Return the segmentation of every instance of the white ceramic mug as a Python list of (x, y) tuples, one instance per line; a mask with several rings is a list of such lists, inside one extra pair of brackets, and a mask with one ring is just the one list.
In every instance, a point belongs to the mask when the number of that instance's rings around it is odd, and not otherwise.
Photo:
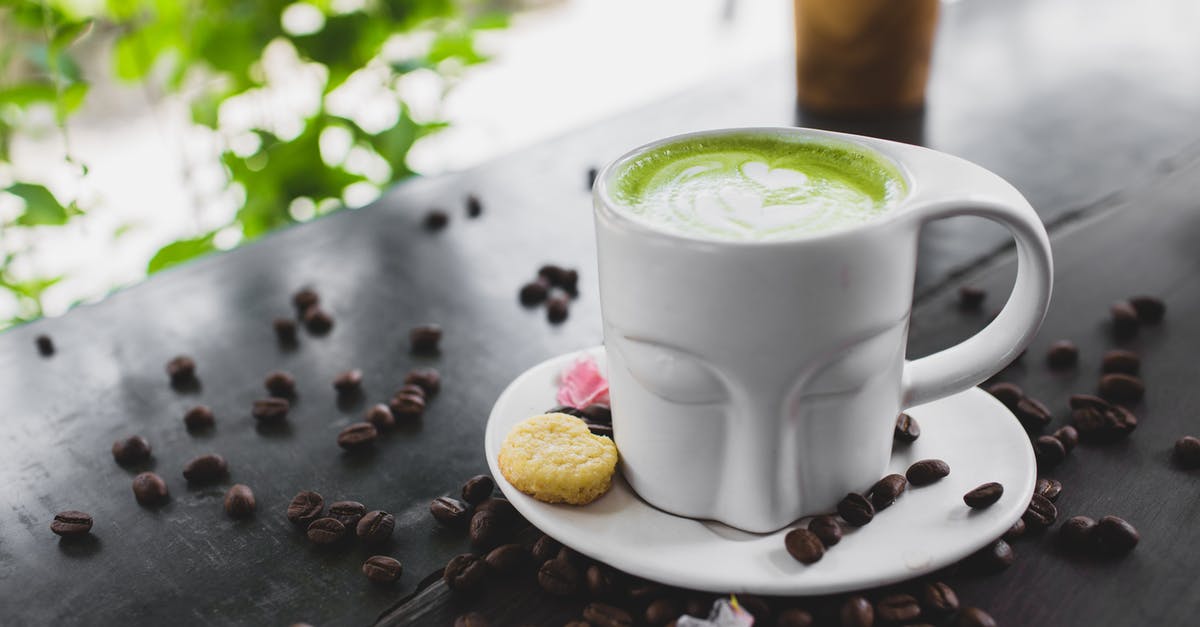
[[(624, 476), (642, 499), (663, 510), (687, 517), (715, 520), (751, 532), (772, 532), (806, 515), (830, 510), (849, 492), (862, 492), (883, 475), (890, 458), (895, 420), (902, 410), (974, 387), (1013, 360), (1034, 336), (1045, 314), (1052, 289), (1052, 259), (1047, 235), (1035, 211), (1015, 188), (993, 173), (966, 160), (920, 147), (859, 136), (797, 128), (717, 130), (678, 136), (638, 148), (609, 164), (599, 176), (594, 191), (601, 303), (615, 435)], [(710, 240), (677, 234), (636, 219), (608, 194), (623, 165), (667, 142), (746, 132), (783, 134), (793, 138), (858, 146), (893, 164), (907, 182), (907, 192), (888, 213), (856, 227), (779, 241)], [(1019, 266), (1014, 288), (1005, 307), (987, 327), (960, 344), (916, 361), (904, 360), (920, 228), (930, 220), (963, 215), (983, 217), (1008, 227), (1016, 241)]]

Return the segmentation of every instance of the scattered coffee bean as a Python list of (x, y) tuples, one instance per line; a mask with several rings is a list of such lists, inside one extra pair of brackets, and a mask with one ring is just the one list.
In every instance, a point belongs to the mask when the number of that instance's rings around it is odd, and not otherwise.
[(867, 495), (876, 511), (880, 511), (890, 506), (905, 490), (907, 486), (907, 481), (904, 476), (897, 474), (890, 474), (881, 479), (869, 489)]
[(814, 533), (821, 541), (826, 548), (836, 545), (842, 538), (843, 534), (841, 526), (836, 517), (829, 515), (821, 515), (813, 518), (808, 525), (808, 530)]
[(127, 438), (115, 441), (112, 446), (111, 450), (115, 461), (120, 465), (132, 465), (144, 462), (151, 456), (151, 447), (149, 443), (145, 438), (136, 435)]
[[(681, 613), (678, 603), (673, 599), (668, 597), (652, 601), (647, 607), (643, 614), (645, 623), (654, 627), (665, 625), (679, 617)], [(609, 625), (620, 626), (631, 625), (631, 623), (616, 622)]]
[(1051, 501), (1039, 494), (1035, 493), (1032, 497), (1029, 505), (1022, 517), (1026, 524), (1027, 528), (1037, 530), (1046, 528), (1052, 525), (1055, 521), (1057, 517), (1057, 509)]
[(395, 418), (400, 420), (411, 421), (419, 418), (423, 415), (426, 405), (424, 396), (408, 393), (401, 393), (394, 396), (389, 402), (388, 407)]
[(297, 343), (297, 330), (296, 323), (290, 318), (276, 318), (271, 322), (278, 342), (285, 345), (291, 345)]
[(473, 505), (477, 504), (490, 497), (495, 486), (494, 482), (491, 476), (487, 475), (476, 475), (465, 482), (462, 488), (461, 492), (463, 500)]
[(537, 572), (537, 581), (543, 590), (557, 596), (568, 596), (573, 594), (577, 591), (580, 581), (580, 576), (576, 567), (567, 560), (551, 559), (544, 562)]
[(562, 545), (551, 537), (547, 535), (543, 534), (534, 544), (530, 550), (534, 558), (540, 563), (552, 559), (558, 554), (562, 547)]
[(341, 430), (337, 438), (337, 445), (348, 451), (354, 451), (364, 449), (373, 444), (377, 438), (378, 432), (375, 426), (368, 422), (353, 423)]
[(986, 391), (1011, 410), (1015, 410), (1016, 406), (1024, 396), (1024, 394), (1020, 387), (1011, 383), (1003, 382), (989, 386)]
[(372, 582), (386, 584), (392, 583), (400, 578), (402, 571), (402, 564), (397, 560), (389, 556), (377, 555), (368, 558), (362, 565), (361, 569), (364, 575)]
[(415, 384), (424, 390), (426, 396), (431, 397), (436, 396), (440, 389), (441, 380), (439, 372), (432, 368), (421, 368), (410, 371), (406, 376), (404, 380), (404, 384)]
[(424, 324), (412, 328), (409, 333), (410, 344), (412, 352), (422, 354), (430, 354), (439, 352), (439, 345), (442, 338), (442, 330), (440, 326), (435, 324)]
[(588, 191), (591, 191), (595, 184), (596, 180), (598, 176), (598, 169), (594, 167), (590, 167), (587, 171), (587, 187)]
[(1069, 425), (1065, 425), (1054, 432), (1053, 436), (1058, 439), (1063, 446), (1065, 451), (1068, 453), (1078, 444), (1079, 434), (1075, 427)]
[(54, 354), (55, 348), (53, 341), (49, 335), (42, 334), (35, 337), (35, 344), (39, 353), (43, 356), (50, 356)]
[(550, 286), (562, 287), (566, 280), (568, 270), (564, 267), (553, 264), (545, 264), (538, 269), (538, 277), (545, 280)]
[(461, 528), (466, 526), (471, 517), (470, 509), (466, 504), (451, 497), (442, 496), (434, 499), (430, 505), (430, 512), (437, 521), (443, 525), (450, 527)]
[(1165, 315), (1165, 303), (1160, 299), (1149, 296), (1132, 297), (1129, 302), (1135, 311), (1139, 322), (1146, 324), (1157, 324), (1161, 322)]
[(611, 424), (601, 424), (589, 422), (585, 422), (586, 425), (591, 433), (594, 435), (609, 437), (610, 439), (614, 437), (614, 431)]
[(925, 486), (933, 483), (949, 475), (950, 473), (950, 467), (943, 461), (939, 459), (925, 459), (917, 462), (911, 465), (906, 472), (907, 480), (914, 486)]
[(1137, 427), (1137, 419), (1130, 411), (1119, 405), (1114, 405), (1098, 397), (1087, 395), (1074, 395), (1070, 397), (1071, 417), (1073, 425), (1077, 430), (1081, 440), (1097, 442), (1111, 442), (1126, 436)]
[(335, 390), (338, 395), (348, 395), (361, 390), (363, 375), (362, 371), (358, 369), (351, 369), (338, 374), (334, 379), (332, 383)]
[(504, 498), (500, 497), (490, 497), (485, 499), (475, 506), (475, 511), (488, 511), (497, 515), (502, 522), (507, 525), (512, 525), (522, 520), (521, 516), (511, 502)]
[(856, 493), (849, 493), (837, 504), (837, 512), (849, 524), (856, 527), (861, 527), (871, 522), (874, 516), (875, 511), (870, 501), (861, 495)]
[(407, 394), (414, 395), (426, 401), (426, 392), (421, 386), (411, 383), (404, 383), (396, 393), (396, 395)]
[(1009, 567), (1015, 559), (1015, 554), (1009, 544), (1004, 539), (999, 539), (981, 549), (968, 558), (970, 566), (982, 573), (995, 574)]
[(308, 525), (306, 535), (309, 541), (315, 544), (326, 545), (334, 543), (340, 540), (345, 536), (346, 528), (341, 522), (334, 518), (330, 517), (318, 518)]
[(1026, 525), (1023, 519), (1018, 518), (1008, 530), (1001, 536), (1007, 541), (1011, 541), (1021, 537), (1025, 534), (1026, 529)]
[(320, 303), (320, 296), (315, 290), (309, 287), (304, 287), (296, 291), (292, 296), (292, 302), (298, 313), (302, 313), (316, 306)]
[(560, 323), (566, 320), (569, 314), (569, 301), (564, 296), (558, 295), (550, 297), (547, 301), (547, 318), (549, 322), (556, 324)]
[(807, 565), (817, 562), (823, 557), (825, 549), (824, 545), (820, 538), (810, 530), (802, 528), (796, 528), (788, 532), (785, 536), (784, 542), (787, 552), (797, 561)]
[(190, 408), (185, 414), (183, 419), (186, 427), (189, 431), (200, 431), (212, 428), (215, 424), (215, 418), (213, 412), (208, 406), (201, 405)]
[(252, 515), (256, 507), (256, 501), (252, 490), (247, 486), (243, 484), (235, 484), (227, 491), (224, 501), (224, 509), (229, 516), (235, 518), (244, 518)]
[(1192, 436), (1184, 436), (1177, 440), (1174, 445), (1173, 453), (1176, 463), (1180, 466), (1186, 469), (1200, 468), (1200, 439)]
[(1035, 494), (1040, 495), (1050, 501), (1055, 502), (1061, 493), (1062, 485), (1058, 480), (1047, 478), (1040, 478), (1036, 480), (1035, 489)]
[(1022, 398), (1012, 410), (1019, 421), (1027, 432), (1034, 433), (1039, 432), (1052, 421), (1052, 414), (1046, 406), (1035, 399), (1026, 396)]
[(599, 599), (608, 599), (617, 596), (617, 587), (614, 574), (611, 569), (606, 566), (596, 564), (592, 564), (586, 569), (585, 576), (585, 583), (589, 594), (592, 598)]
[(921, 614), (921, 609), (916, 598), (907, 594), (892, 594), (879, 599), (875, 606), (875, 617), (883, 622), (892, 624), (903, 623), (916, 619)]
[(136, 501), (142, 505), (153, 505), (161, 503), (169, 496), (168, 488), (164, 480), (154, 472), (143, 472), (134, 477), (132, 484), (132, 488)]
[(872, 605), (865, 597), (859, 596), (853, 596), (845, 600), (841, 607), (839, 614), (842, 627), (872, 627), (874, 623), (874, 610)]
[(423, 219), (423, 225), (426, 230), (433, 231), (438, 231), (444, 229), (448, 224), (449, 220), (449, 216), (445, 211), (438, 209), (433, 209), (426, 213)]
[(329, 332), (334, 325), (334, 320), (331, 314), (319, 306), (313, 306), (306, 310), (303, 315), (303, 319), (305, 326), (309, 332), (315, 335), (323, 335)]
[(396, 422), (395, 418), (388, 405), (380, 403), (374, 405), (367, 410), (364, 417), (366, 421), (374, 425), (380, 431), (389, 429), (395, 426)]
[(355, 532), (358, 538), (368, 544), (379, 544), (391, 539), (395, 523), (395, 517), (390, 513), (380, 510), (374, 510), (364, 514), (355, 525)]
[(1096, 521), (1086, 516), (1074, 516), (1065, 521), (1058, 531), (1056, 540), (1066, 549), (1073, 552), (1082, 553), (1090, 550), (1094, 544), (1094, 538), (1093, 533), (1097, 525)]
[(531, 562), (529, 551), (518, 544), (504, 544), (497, 547), (488, 552), (484, 559), (487, 564), (494, 573), (511, 574), (521, 571)]
[(949, 616), (959, 609), (959, 601), (956, 594), (952, 588), (943, 582), (938, 581), (925, 583), (921, 589), (921, 606), (924, 614), (934, 618)]
[(1003, 487), (1000, 483), (990, 482), (981, 485), (965, 494), (963, 498), (966, 505), (973, 509), (985, 509), (996, 503), (1000, 499), (1003, 494)]
[(490, 627), (490, 623), (486, 617), (479, 612), (471, 612), (458, 616), (453, 623), (453, 627)]
[(894, 429), (894, 440), (908, 444), (916, 441), (920, 435), (920, 427), (916, 420), (906, 413), (901, 413), (898, 417)]
[(474, 194), (470, 194), (466, 197), (465, 206), (466, 215), (470, 218), (475, 218), (481, 215), (483, 207), (480, 198)]
[(348, 529), (355, 528), (358, 522), (363, 518), (366, 513), (365, 507), (362, 503), (348, 500), (335, 502), (329, 506), (328, 515), (340, 521)]
[(967, 311), (977, 311), (981, 308), (987, 294), (984, 289), (968, 285), (964, 285), (959, 288), (958, 295), (958, 301), (960, 309)]
[(1130, 552), (1139, 542), (1140, 536), (1136, 529), (1128, 522), (1115, 516), (1105, 516), (1098, 521), (1093, 533), (1098, 550), (1106, 555), (1119, 556)]
[(991, 616), (979, 608), (973, 607), (966, 607), (960, 611), (954, 623), (955, 627), (996, 627), (996, 622)]
[(313, 521), (320, 517), (324, 507), (323, 497), (319, 493), (312, 491), (302, 491), (295, 495), (287, 507), (287, 517), (290, 522), (307, 527)]
[(189, 483), (207, 483), (219, 480), (227, 474), (228, 466), (226, 461), (222, 456), (215, 454), (197, 456), (184, 465), (183, 475)]
[(260, 399), (253, 402), (251, 410), (251, 416), (258, 421), (265, 424), (278, 424), (286, 419), (290, 408), (290, 403), (288, 399), (284, 398), (276, 398), (272, 398)]
[(1145, 390), (1143, 382), (1140, 378), (1130, 375), (1115, 373), (1102, 375), (1098, 388), (1098, 395), (1109, 402), (1124, 405), (1130, 405), (1138, 403), (1144, 396)]
[(1127, 339), (1137, 335), (1139, 328), (1139, 321), (1136, 310), (1129, 302), (1121, 301), (1113, 304), (1110, 308), (1112, 331), (1114, 335), (1117, 339)]
[[(812, 614), (800, 608), (790, 608), (780, 612), (777, 619), (776, 627), (812, 627), (814, 620)], [(688, 614), (694, 616), (695, 614)]]
[(472, 547), (479, 550), (489, 550), (497, 546), (503, 541), (506, 530), (506, 526), (497, 515), (489, 511), (474, 512), (469, 525), (469, 538)]
[(1101, 365), (1101, 372), (1107, 374), (1117, 373), (1131, 375), (1139, 375), (1141, 362), (1140, 358), (1136, 353), (1126, 350), (1110, 350), (1104, 354)]
[(264, 380), (264, 387), (272, 397), (290, 397), (295, 395), (295, 379), (288, 373), (280, 371), (275, 371), (268, 374)]
[(450, 589), (461, 594), (470, 594), (478, 591), (484, 583), (487, 567), (485, 562), (477, 556), (469, 553), (456, 556), (449, 561), (443, 572), (443, 579)]
[(1077, 346), (1072, 342), (1068, 340), (1061, 340), (1053, 343), (1050, 347), (1047, 354), (1047, 363), (1050, 368), (1056, 370), (1060, 370), (1070, 368), (1076, 365), (1078, 361), (1079, 351)]
[(574, 269), (566, 269), (557, 285), (564, 290), (569, 297), (574, 298), (578, 296), (578, 272)]
[(545, 301), (549, 293), (549, 282), (542, 277), (537, 280), (527, 283), (520, 288), (519, 295), (519, 302), (525, 306), (534, 306), (540, 304)]
[(194, 361), (191, 357), (181, 355), (174, 358), (169, 361), (166, 366), (166, 371), (172, 384), (177, 386), (189, 383), (194, 381), (196, 376), (196, 365)]
[(81, 511), (73, 510), (68, 510), (57, 513), (50, 525), (51, 531), (57, 535), (64, 537), (79, 536), (89, 533), (93, 525), (93, 519), (91, 515)]
[(1045, 469), (1052, 468), (1062, 462), (1066, 457), (1066, 451), (1064, 446), (1058, 438), (1051, 436), (1040, 436), (1033, 441), (1035, 455), (1039, 469)]
[[(582, 614), (588, 625), (595, 627), (631, 627), (633, 623), (633, 618), (627, 611), (611, 605), (593, 602), (584, 607)], [(666, 624), (651, 622), (653, 624)]]
[(600, 424), (611, 424), (612, 420), (612, 413), (609, 405), (600, 403), (591, 404), (581, 410), (587, 421)]

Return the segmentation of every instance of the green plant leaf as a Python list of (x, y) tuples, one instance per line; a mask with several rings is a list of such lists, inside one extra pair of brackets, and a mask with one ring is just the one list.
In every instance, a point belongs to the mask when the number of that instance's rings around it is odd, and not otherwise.
[(63, 90), (60, 102), (61, 109), (63, 114), (75, 111), (82, 105), (89, 90), (89, 84), (82, 82), (77, 82), (68, 86)]
[(152, 274), (217, 250), (214, 243), (216, 231), (194, 238), (175, 241), (159, 249), (148, 263), (147, 268), (147, 273)]
[(16, 224), (23, 226), (33, 226), (60, 225), (65, 224), (73, 212), (63, 206), (47, 188), (41, 185), (26, 183), (16, 183), (3, 190), (21, 198), (25, 201), (25, 210), (16, 218)]
[(94, 20), (88, 19), (83, 21), (71, 23), (61, 24), (56, 29), (50, 45), (52, 49), (61, 51), (69, 47), (76, 41), (86, 34), (91, 28)]
[(155, 59), (154, 52), (149, 40), (144, 31), (133, 31), (122, 36), (116, 41), (113, 48), (114, 70), (117, 77), (127, 81), (136, 81), (145, 77), (153, 66)]
[(470, 24), (471, 28), (477, 30), (503, 29), (508, 27), (510, 23), (509, 15), (505, 13), (495, 12), (480, 15), (474, 18)]
[(0, 287), (7, 289), (17, 295), (25, 297), (39, 302), (45, 290), (63, 280), (66, 275), (59, 275), (54, 277), (38, 278), (21, 281), (9, 281), (0, 276)]
[(53, 102), (56, 97), (56, 92), (52, 84), (37, 82), (24, 82), (0, 90), (0, 104), (11, 104), (20, 107), (24, 107), (37, 102)]

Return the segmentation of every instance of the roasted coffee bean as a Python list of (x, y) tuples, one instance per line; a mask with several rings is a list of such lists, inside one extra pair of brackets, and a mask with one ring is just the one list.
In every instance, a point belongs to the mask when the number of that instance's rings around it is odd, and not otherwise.
[(489, 511), (497, 515), (504, 524), (509, 525), (521, 521), (521, 516), (510, 501), (502, 497), (490, 497), (478, 503), (475, 507), (475, 511)]
[(294, 306), (298, 312), (302, 313), (315, 306), (320, 303), (320, 296), (315, 290), (309, 287), (304, 287), (296, 291), (292, 296), (292, 301)]
[(788, 532), (785, 536), (784, 542), (787, 552), (796, 560), (806, 565), (817, 562), (823, 557), (825, 549), (824, 545), (820, 538), (810, 530), (802, 528), (796, 528)]
[(134, 477), (132, 484), (132, 488), (136, 501), (142, 505), (153, 505), (161, 503), (166, 500), (169, 494), (168, 488), (164, 480), (154, 472), (143, 472)]
[(907, 481), (904, 476), (897, 474), (890, 474), (881, 479), (869, 489), (867, 495), (876, 511), (880, 511), (890, 506), (905, 490), (907, 486)]
[(1137, 419), (1130, 411), (1119, 405), (1114, 405), (1098, 397), (1087, 395), (1074, 395), (1070, 397), (1071, 416), (1073, 425), (1077, 430), (1081, 440), (1097, 442), (1111, 442), (1126, 436), (1137, 427)]
[(406, 376), (404, 380), (404, 384), (415, 384), (424, 390), (426, 396), (431, 397), (436, 396), (440, 389), (441, 380), (439, 372), (435, 369), (431, 368), (421, 368), (410, 371)]
[(841, 627), (872, 627), (874, 623), (874, 610), (872, 605), (865, 597), (859, 596), (853, 596), (845, 600), (842, 605), (839, 614)]
[(530, 563), (531, 557), (528, 550), (518, 544), (504, 544), (493, 549), (484, 557), (485, 561), (493, 572), (510, 574), (520, 571)]
[(55, 534), (63, 537), (78, 536), (89, 533), (93, 525), (93, 519), (91, 515), (77, 510), (68, 510), (57, 513), (50, 525), (51, 531)]
[(1065, 451), (1068, 453), (1078, 444), (1079, 438), (1079, 434), (1075, 427), (1069, 425), (1065, 425), (1054, 431), (1053, 436), (1058, 439), (1063, 446)]
[(402, 573), (402, 564), (397, 560), (389, 556), (377, 555), (368, 558), (362, 565), (361, 569), (364, 575), (372, 582), (385, 584), (394, 582), (399, 579)]
[(990, 385), (986, 391), (1011, 410), (1015, 410), (1019, 402), (1025, 396), (1020, 387), (1011, 383), (1004, 382)]
[(291, 374), (281, 371), (275, 371), (268, 374), (264, 380), (264, 387), (272, 397), (290, 397), (295, 395), (295, 380)]
[(549, 293), (549, 282), (539, 276), (539, 279), (525, 284), (521, 288), (519, 292), (519, 301), (522, 305), (529, 306), (535, 306), (545, 301)]
[(379, 544), (391, 539), (395, 523), (395, 518), (392, 514), (382, 510), (373, 510), (364, 514), (355, 525), (355, 534), (361, 540), (369, 544)]
[(1061, 493), (1062, 485), (1058, 480), (1046, 478), (1040, 478), (1036, 480), (1035, 489), (1035, 494), (1040, 495), (1050, 501), (1055, 502)]
[(965, 494), (963, 498), (965, 504), (974, 509), (984, 509), (994, 504), (1000, 499), (1003, 494), (1003, 487), (1000, 483), (990, 482), (981, 485)]
[(426, 392), (421, 386), (411, 383), (404, 383), (396, 393), (396, 396), (406, 394), (414, 395), (426, 401)]
[(348, 395), (361, 390), (363, 375), (362, 371), (358, 369), (351, 369), (338, 374), (334, 379), (332, 384), (338, 395)]
[(313, 306), (306, 310), (303, 315), (303, 319), (305, 326), (309, 332), (315, 335), (322, 335), (328, 333), (334, 325), (334, 320), (331, 314), (319, 306)]
[(1131, 351), (1118, 349), (1108, 351), (1104, 354), (1101, 365), (1101, 372), (1106, 374), (1115, 373), (1131, 375), (1138, 375), (1140, 371), (1141, 360), (1137, 354)]
[(349, 529), (353, 529), (366, 513), (365, 507), (362, 503), (353, 501), (340, 501), (332, 503), (329, 507), (328, 515), (340, 521)]
[(546, 411), (545, 413), (561, 413), (580, 418), (584, 420), (588, 420), (588, 416), (580, 409), (572, 407), (560, 405)]
[(1130, 375), (1114, 373), (1101, 376), (1097, 394), (1109, 402), (1124, 405), (1131, 405), (1140, 402), (1144, 396), (1145, 392), (1144, 384), (1140, 378)]
[(1113, 334), (1117, 339), (1127, 339), (1137, 335), (1139, 328), (1139, 321), (1136, 310), (1129, 302), (1121, 301), (1113, 304), (1110, 308), (1111, 320), (1111, 326)]
[(1048, 365), (1051, 369), (1058, 370), (1066, 369), (1075, 366), (1078, 361), (1079, 351), (1077, 346), (1072, 342), (1068, 340), (1061, 340), (1053, 343), (1048, 350), (1046, 359)]
[(1098, 521), (1093, 533), (1098, 550), (1103, 554), (1117, 556), (1127, 554), (1139, 543), (1140, 536), (1136, 529), (1128, 522), (1115, 516), (1105, 516)]
[(251, 410), (251, 415), (258, 421), (265, 424), (278, 424), (286, 419), (290, 408), (290, 402), (285, 398), (267, 398), (257, 400), (253, 402)]
[(777, 619), (776, 627), (812, 627), (814, 620), (812, 614), (800, 608), (791, 608), (781, 611)]
[(534, 544), (530, 550), (535, 560), (539, 563), (552, 559), (557, 555), (562, 547), (562, 545), (551, 537), (547, 535), (543, 534)]
[(1057, 509), (1051, 501), (1039, 494), (1034, 494), (1026, 511), (1022, 517), (1028, 528), (1035, 529), (1044, 529), (1052, 525), (1055, 521), (1057, 517)]
[(1157, 324), (1161, 322), (1165, 315), (1165, 303), (1160, 299), (1149, 296), (1132, 297), (1129, 302), (1135, 311), (1139, 322), (1146, 324)]
[[(668, 590), (661, 584), (651, 581), (639, 578), (632, 578), (626, 590), (626, 595), (631, 602), (635, 605), (644, 605), (656, 599), (664, 597), (668, 594)], [(750, 610), (744, 604), (743, 608)], [(739, 595), (740, 602), (743, 595)]]
[(537, 576), (538, 583), (542, 589), (554, 595), (561, 596), (568, 596), (574, 594), (579, 587), (581, 578), (575, 566), (568, 561), (557, 559), (551, 559), (544, 562), (538, 571)]
[(769, 604), (761, 597), (748, 594), (740, 594), (736, 596), (743, 609), (751, 613), (755, 619), (755, 623), (760, 623), (767, 624), (771, 616), (771, 612)]
[(390, 429), (395, 426), (396, 422), (395, 418), (388, 405), (380, 403), (374, 405), (367, 410), (364, 416), (365, 420), (374, 425), (379, 431)]
[(982, 573), (991, 574), (997, 573), (1009, 567), (1015, 559), (1015, 555), (1010, 545), (1004, 539), (999, 539), (979, 550), (968, 558), (971, 567)]
[[(652, 601), (646, 608), (643, 614), (645, 623), (655, 627), (664, 625), (678, 618), (681, 614), (681, 610), (677, 602), (673, 599), (668, 597)], [(627, 625), (631, 623), (615, 623), (621, 625)]]
[(546, 305), (547, 311), (547, 318), (549, 322), (556, 324), (560, 323), (566, 320), (569, 314), (569, 302), (566, 297), (559, 295), (555, 295), (548, 298)]
[(489, 511), (481, 511), (473, 513), (469, 526), (469, 539), (473, 548), (481, 550), (488, 550), (500, 544), (504, 538), (507, 528), (498, 516)]
[(592, 598), (599, 599), (608, 599), (616, 596), (618, 590), (615, 579), (615, 576), (611, 569), (606, 566), (596, 564), (592, 564), (586, 569), (585, 576), (585, 583), (589, 594)]
[(1061, 546), (1070, 551), (1081, 553), (1088, 551), (1094, 546), (1095, 540), (1093, 533), (1097, 525), (1096, 521), (1086, 516), (1074, 516), (1065, 521), (1058, 531), (1057, 540)]
[(545, 264), (538, 269), (538, 277), (545, 280), (549, 285), (561, 287), (566, 279), (567, 268), (553, 264)]
[(959, 613), (954, 624), (955, 627), (996, 627), (996, 622), (991, 616), (979, 608), (973, 607), (965, 607)]
[(201, 405), (190, 408), (185, 414), (183, 419), (186, 427), (189, 431), (200, 431), (212, 428), (215, 424), (215, 418), (213, 412), (208, 406)]
[(360, 450), (368, 447), (374, 443), (378, 435), (378, 431), (374, 425), (368, 422), (358, 422), (350, 425), (344, 428), (337, 437), (337, 445), (348, 451)]
[(578, 295), (578, 272), (574, 269), (566, 269), (560, 281), (559, 285), (572, 299)]
[(189, 383), (195, 380), (196, 365), (194, 361), (191, 357), (181, 355), (170, 360), (166, 365), (166, 371), (172, 384), (179, 385)]
[(224, 477), (227, 473), (228, 468), (226, 460), (222, 456), (215, 454), (208, 454), (193, 458), (184, 466), (183, 475), (189, 483), (204, 483), (216, 481)]
[(610, 405), (599, 403), (589, 405), (582, 409), (585, 419), (590, 422), (601, 424), (611, 424), (612, 420), (612, 414)]
[(873, 519), (875, 512), (874, 508), (870, 501), (861, 495), (856, 493), (849, 493), (837, 504), (837, 513), (852, 526), (859, 527), (866, 525)]
[(252, 490), (247, 486), (243, 484), (234, 484), (226, 493), (224, 500), (224, 508), (228, 516), (236, 519), (245, 518), (253, 514), (256, 508), (256, 501)]
[(594, 186), (599, 173), (598, 169), (594, 167), (590, 167), (587, 171), (587, 190), (591, 191)]
[(135, 435), (127, 438), (115, 441), (111, 448), (112, 454), (116, 462), (121, 465), (131, 465), (140, 463), (146, 461), (151, 455), (151, 446), (145, 438)]
[(1011, 541), (1021, 537), (1025, 534), (1026, 528), (1025, 521), (1019, 517), (1008, 530), (1001, 536), (1007, 541)]
[(925, 459), (917, 462), (911, 465), (906, 472), (906, 478), (913, 486), (925, 486), (933, 483), (949, 475), (950, 471), (949, 465), (939, 459)]
[(412, 328), (409, 333), (409, 339), (412, 352), (422, 354), (430, 354), (439, 352), (439, 346), (442, 336), (442, 330), (440, 326), (435, 324), (424, 324)]
[(470, 612), (456, 617), (452, 627), (490, 627), (490, 622), (484, 615), (479, 612)]
[(1200, 468), (1200, 439), (1192, 436), (1183, 436), (1175, 442), (1173, 452), (1174, 458), (1177, 464), (1186, 469)]
[(985, 290), (971, 285), (964, 285), (959, 288), (958, 295), (958, 303), (961, 310), (968, 311), (978, 311), (982, 306), (982, 304), (987, 294)]
[(1045, 469), (1052, 468), (1062, 462), (1066, 457), (1066, 451), (1061, 441), (1052, 436), (1040, 436), (1033, 441), (1035, 455), (1039, 469)]
[(399, 420), (410, 421), (419, 418), (423, 415), (426, 404), (424, 396), (408, 393), (402, 393), (394, 396), (389, 403), (388, 407), (395, 418)]
[(466, 197), (465, 206), (466, 215), (470, 218), (475, 218), (480, 216), (483, 208), (481, 200), (474, 194), (470, 194)]
[(471, 518), (471, 511), (465, 503), (450, 497), (443, 496), (434, 499), (430, 504), (430, 512), (437, 521), (445, 526), (459, 528), (466, 526)]
[(876, 618), (886, 623), (904, 623), (917, 618), (922, 611), (916, 598), (907, 594), (892, 594), (879, 599), (875, 605), (874, 612)]
[(585, 422), (586, 425), (591, 433), (594, 435), (602, 436), (612, 438), (614, 437), (614, 431), (611, 424), (601, 424), (589, 422)]
[(922, 587), (920, 594), (920, 603), (924, 614), (934, 618), (946, 617), (959, 609), (959, 601), (956, 594), (952, 588), (943, 582), (926, 582)]
[(448, 225), (449, 219), (449, 215), (444, 211), (440, 209), (434, 209), (427, 212), (423, 219), (423, 225), (426, 230), (433, 231), (439, 231), (443, 229)]
[(484, 561), (477, 556), (469, 553), (456, 556), (449, 561), (443, 572), (443, 579), (450, 589), (461, 594), (469, 594), (478, 591), (484, 583), (487, 567)]
[(297, 340), (297, 330), (296, 323), (292, 320), (288, 318), (275, 318), (272, 322), (272, 326), (278, 341), (282, 344), (288, 345), (295, 344)]
[[(626, 611), (614, 606), (602, 603), (593, 602), (584, 607), (582, 614), (588, 625), (595, 627), (632, 627), (634, 618)], [(651, 623), (652, 625), (661, 623)]]
[(834, 516), (828, 515), (821, 515), (813, 518), (808, 525), (808, 530), (814, 533), (821, 541), (827, 549), (839, 543), (843, 535), (841, 525)]
[(1039, 432), (1052, 421), (1052, 415), (1049, 409), (1043, 404), (1035, 399), (1026, 396), (1022, 398), (1012, 410), (1026, 431), (1032, 433)]
[(345, 525), (336, 519), (331, 517), (323, 517), (315, 520), (309, 524), (306, 531), (306, 535), (309, 541), (315, 544), (326, 545), (334, 543), (342, 539), (345, 535), (346, 529)]
[(302, 491), (295, 495), (287, 507), (287, 518), (291, 523), (306, 526), (320, 516), (324, 507), (323, 497), (319, 493), (312, 491)]
[(461, 493), (463, 500), (470, 504), (475, 505), (490, 497), (495, 486), (494, 482), (491, 476), (487, 475), (476, 475), (465, 482), (462, 487)]
[(35, 344), (39, 353), (43, 356), (50, 356), (54, 354), (55, 348), (53, 341), (50, 336), (42, 334), (35, 337)]
[(894, 440), (908, 444), (916, 441), (920, 435), (920, 427), (916, 420), (906, 413), (901, 413), (898, 417), (894, 429)]

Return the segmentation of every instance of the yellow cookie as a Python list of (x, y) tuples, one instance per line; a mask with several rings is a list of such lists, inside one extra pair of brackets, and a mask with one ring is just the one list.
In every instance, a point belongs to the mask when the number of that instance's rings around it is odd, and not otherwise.
[(551, 413), (532, 417), (515, 425), (503, 442), (497, 459), (502, 474), (511, 484), (524, 493), (544, 502), (583, 505), (593, 501), (609, 489), (618, 457), (616, 446), (610, 438), (592, 434), (582, 419), (561, 413)]

